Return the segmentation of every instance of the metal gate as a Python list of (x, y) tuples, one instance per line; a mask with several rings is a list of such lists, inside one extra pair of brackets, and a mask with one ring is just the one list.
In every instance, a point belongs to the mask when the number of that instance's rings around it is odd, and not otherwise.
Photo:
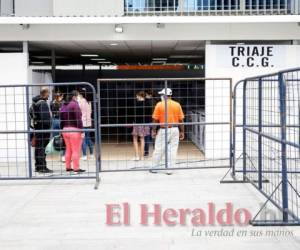
[[(232, 152), (233, 156), (232, 175), (234, 182), (249, 182), (263, 194), (267, 199), (252, 221), (252, 225), (300, 225), (300, 199), (299, 195), (300, 185), (300, 68), (283, 71), (278, 73), (248, 78), (238, 83), (234, 89), (234, 112), (233, 143)], [(280, 212), (279, 216), (270, 212), (270, 207)]]
[[(15, 180), (38, 179), (81, 179), (92, 178), (97, 180), (97, 185), (99, 182), (99, 133), (96, 98), (96, 92), (94, 86), (89, 83), (81, 82), (76, 83), (51, 83), (11, 85), (1, 85), (0, 88), (0, 174), (0, 180)], [(72, 173), (66, 172), (65, 162), (61, 162), (59, 154), (47, 156), (47, 167), (54, 172), (51, 174), (44, 174), (35, 172), (34, 165), (34, 150), (31, 144), (31, 135), (39, 133), (44, 140), (47, 136), (47, 140), (55, 134), (62, 134), (61, 128), (55, 128), (35, 130), (31, 128), (29, 115), (32, 102), (31, 98), (36, 95), (39, 95), (42, 87), (46, 87), (50, 90), (50, 94), (54, 94), (58, 89), (63, 95), (67, 95), (73, 90), (80, 88), (85, 89), (85, 95), (89, 96), (90, 102), (92, 107), (94, 128), (70, 131), (68, 132), (87, 132), (92, 133), (95, 147), (95, 158), (91, 158), (80, 162), (81, 166), (87, 172), (76, 175)]]
[[(100, 172), (140, 171), (173, 170), (183, 170), (203, 168), (229, 168), (231, 159), (230, 154), (232, 118), (231, 106), (232, 82), (230, 78), (166, 78), (144, 79), (99, 79), (97, 84), (100, 136), (101, 140), (100, 147), (101, 154)], [(170, 105), (166, 94), (160, 96), (158, 92), (168, 88), (172, 89), (172, 99), (181, 105), (185, 117), (183, 121), (177, 122), (169, 122), (169, 113), (164, 111), (164, 122), (152, 123), (151, 119), (153, 111), (158, 103), (163, 106), (163, 110), (168, 110)], [(143, 106), (147, 109), (143, 116), (150, 118), (143, 121), (136, 122), (137, 114), (136, 101), (137, 95), (146, 95), (148, 105)], [(172, 131), (177, 131), (183, 125), (185, 129), (185, 139), (180, 141), (178, 152), (176, 142), (172, 145)], [(154, 140), (151, 135), (151, 129), (161, 131)], [(136, 130), (141, 130), (144, 135), (135, 137)], [(133, 141), (139, 147), (138, 151), (133, 148)], [(161, 156), (158, 164), (157, 154)]]

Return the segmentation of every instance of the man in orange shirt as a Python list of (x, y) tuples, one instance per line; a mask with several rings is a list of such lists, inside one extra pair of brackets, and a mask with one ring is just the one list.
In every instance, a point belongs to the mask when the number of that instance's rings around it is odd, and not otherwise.
[[(160, 123), (158, 133), (156, 126), (152, 131), (152, 136), (156, 138), (155, 143), (155, 149), (153, 153), (153, 168), (160, 168), (159, 166), (162, 159), (165, 154), (166, 147), (167, 145), (168, 166), (166, 166), (167, 170), (166, 174), (172, 174), (169, 169), (174, 168), (176, 163), (176, 158), (179, 144), (179, 140), (184, 140), (184, 127), (182, 123), (184, 118), (184, 115), (180, 104), (177, 102), (171, 99), (172, 91), (169, 87), (159, 92), (161, 96), (162, 101), (156, 104), (152, 117), (154, 123)], [(150, 170), (151, 173), (155, 173), (158, 171)], [(166, 131), (168, 131), (167, 134), (167, 144), (166, 141)], [(167, 113), (165, 111), (167, 105)], [(167, 123), (165, 119), (167, 115)]]

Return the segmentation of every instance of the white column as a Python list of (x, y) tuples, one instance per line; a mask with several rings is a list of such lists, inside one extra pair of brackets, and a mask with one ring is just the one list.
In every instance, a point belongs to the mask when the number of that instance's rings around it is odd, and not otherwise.
[(240, 10), (243, 12), (245, 12), (246, 6), (246, 0), (240, 0)]
[(183, 11), (184, 13), (184, 4), (185, 0), (179, 0), (178, 3), (178, 12), (182, 13)]

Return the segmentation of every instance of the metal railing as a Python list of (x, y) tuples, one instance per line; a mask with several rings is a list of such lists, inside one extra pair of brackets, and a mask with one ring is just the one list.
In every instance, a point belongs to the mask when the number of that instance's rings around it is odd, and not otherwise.
[[(4, 85), (0, 85), (0, 180), (62, 179), (96, 179), (96, 189), (100, 181), (99, 170), (99, 136), (96, 97), (96, 92), (94, 86), (88, 83), (81, 82), (75, 83), (56, 83), (34, 84)], [(59, 125), (60, 121), (58, 121), (58, 127), (54, 127), (54, 119), (50, 114), (50, 106), (48, 111), (43, 109), (36, 111), (40, 116), (47, 117), (43, 124), (49, 124), (38, 128), (31, 126), (30, 108), (33, 102), (32, 98), (39, 95), (42, 87), (47, 87), (51, 92), (57, 90), (65, 96), (78, 88), (86, 88), (85, 94), (89, 96), (93, 119), (94, 127), (81, 129), (63, 130)], [(62, 160), (64, 150), (51, 150), (51, 154), (46, 153), (46, 146), (55, 135), (77, 132), (89, 134), (93, 132), (93, 136), (95, 151), (94, 156), (80, 162), (80, 167), (86, 172), (82, 173), (66, 172), (66, 164)], [(40, 172), (41, 168), (51, 170), (47, 172)], [(36, 142), (33, 147), (32, 143), (33, 136)], [(48, 128), (51, 123), (52, 127)]]
[[(300, 189), (300, 69), (292, 69), (277, 73), (249, 78), (239, 82), (235, 87), (234, 91), (233, 140), (232, 151), (233, 159), (232, 172), (233, 182), (249, 182), (263, 194), (267, 199), (253, 219), (252, 225), (300, 225), (300, 197), (299, 193)], [(269, 204), (280, 212), (280, 216), (270, 216)]]
[[(231, 78), (157, 78), (151, 79), (143, 78), (141, 79), (99, 79), (97, 89), (100, 121), (101, 147), (101, 172), (139, 171), (160, 170), (183, 170), (207, 168), (230, 168), (231, 117)], [(185, 118), (180, 122), (169, 122), (169, 113), (165, 112), (164, 122), (152, 123), (152, 115), (161, 98), (158, 92), (165, 88), (173, 89), (172, 99), (181, 104)], [(145, 111), (144, 115), (138, 113), (136, 106), (137, 96), (141, 92), (152, 93), (149, 101), (144, 104)], [(176, 134), (179, 127), (184, 126), (185, 139), (179, 142)], [(134, 147), (135, 143), (142, 146), (144, 142), (149, 145), (147, 150), (141, 149), (143, 154), (139, 155)], [(137, 130), (142, 129), (146, 131), (146, 135), (135, 138)], [(155, 128), (158, 132), (156, 138), (151, 138), (150, 130)], [(161, 101), (165, 104), (164, 111), (169, 109), (169, 102)], [(171, 140), (174, 131), (174, 144)], [(159, 154), (161, 159), (156, 159)], [(164, 100), (168, 98), (164, 95)]]
[(299, 14), (299, 0), (125, 0), (125, 15), (143, 15), (147, 16), (156, 15), (194, 16), (201, 15), (275, 15)]

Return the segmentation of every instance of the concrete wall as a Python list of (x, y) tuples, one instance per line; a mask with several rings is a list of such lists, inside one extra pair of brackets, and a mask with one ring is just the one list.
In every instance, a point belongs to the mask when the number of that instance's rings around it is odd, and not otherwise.
[(13, 0), (1, 0), (0, 3), (0, 15), (3, 16), (9, 16), (13, 14)]
[[(37, 41), (74, 40), (107, 40), (111, 41), (128, 40), (202, 40), (220, 40), (224, 41), (245, 40), (300, 40), (300, 29), (297, 22), (291, 23), (265, 23), (261, 22), (255, 23), (226, 23), (224, 20), (224, 23), (218, 23), (186, 24), (182, 23), (176, 24), (166, 24), (165, 29), (158, 29), (155, 23), (151, 24), (123, 24), (124, 32), (120, 34), (116, 34), (113, 23), (109, 24), (101, 24), (97, 25), (93, 24), (51, 24), (33, 25), (29, 30), (22, 30), (19, 24), (4, 24), (0, 25), (0, 33), (6, 35), (0, 36), (0, 41)], [(278, 17), (278, 22), (280, 22), (280, 17)]]
[(15, 8), (16, 16), (53, 16), (53, 0), (15, 0)]
[(53, 0), (54, 4), (54, 15), (57, 16), (99, 16), (103, 15), (108, 16), (108, 15), (113, 16), (120, 16), (124, 14), (124, 8), (123, 1), (117, 0)]

